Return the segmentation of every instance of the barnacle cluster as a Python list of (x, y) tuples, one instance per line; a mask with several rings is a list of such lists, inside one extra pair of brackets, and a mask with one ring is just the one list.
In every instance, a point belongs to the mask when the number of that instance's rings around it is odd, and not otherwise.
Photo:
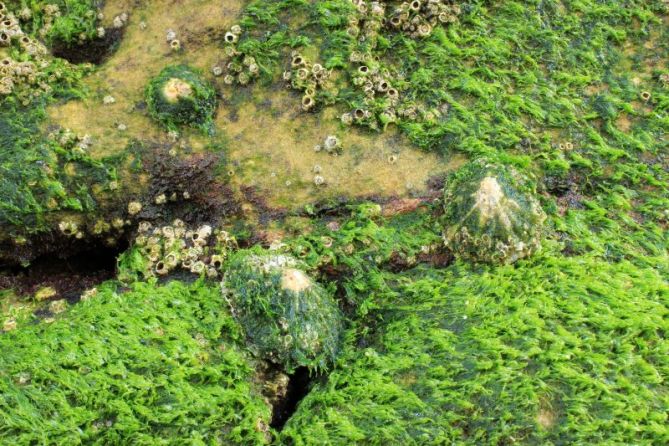
[(9, 46), (15, 38), (20, 38), (24, 34), (20, 26), (18, 18), (13, 13), (9, 12), (4, 3), (0, 2), (0, 46)]
[(54, 22), (62, 16), (59, 6), (56, 4), (48, 4), (43, 6), (42, 10), (43, 14), (43, 24), (39, 32), (40, 36), (44, 39), (48, 35), (54, 25)]
[(355, 66), (351, 77), (352, 84), (363, 92), (364, 96), (359, 106), (341, 116), (342, 123), (346, 125), (359, 124), (364, 124), (374, 128), (377, 127), (377, 120), (384, 126), (397, 121), (397, 107), (400, 102), (400, 90), (393, 85), (400, 76), (381, 66), (372, 55), (357, 51), (352, 51), (348, 60)]
[(194, 228), (189, 228), (182, 220), (176, 219), (169, 225), (154, 228), (149, 222), (141, 222), (134, 243), (145, 260), (143, 273), (145, 277), (164, 276), (178, 269), (184, 270), (199, 275), (205, 275), (210, 278), (218, 277), (224, 262), (229, 252), (237, 247), (236, 239), (224, 230), (213, 229), (210, 225), (204, 225)]
[(436, 27), (442, 25), (447, 25), (456, 22), (461, 11), (459, 5), (451, 1), (437, 0), (414, 0), (409, 2), (403, 2), (392, 10), (386, 18), (386, 26), (403, 32), (414, 38), (423, 38), (429, 36)]
[(20, 91), (22, 102), (26, 102), (32, 97), (36, 97), (46, 92), (50, 92), (52, 88), (49, 83), (57, 80), (59, 73), (47, 74), (42, 70), (50, 65), (44, 58), (47, 54), (47, 49), (43, 44), (24, 33), (16, 16), (8, 11), (3, 3), (0, 3), (0, 47), (16, 45), (21, 53), (35, 60), (16, 60), (10, 57), (0, 58), (0, 97)]
[(423, 38), (429, 36), (436, 27), (455, 22), (460, 12), (460, 6), (450, 1), (436, 0), (416, 0), (392, 6), (397, 2), (379, 1), (351, 0), (355, 7), (355, 12), (348, 17), (346, 32), (353, 40), (349, 56), (351, 83), (361, 91), (362, 98), (355, 108), (341, 115), (341, 122), (346, 125), (358, 124), (377, 129), (402, 119), (413, 121), (418, 120), (430, 121), (438, 118), (441, 113), (434, 110), (425, 110), (416, 104), (403, 103), (401, 96), (402, 87), (406, 82), (403, 76), (382, 63), (375, 52), (379, 38), (385, 31), (399, 31), (413, 38)]
[[(330, 82), (332, 71), (327, 69), (319, 63), (312, 63), (296, 50), (291, 53), (290, 69), (283, 72), (283, 79), (290, 88), (303, 92), (301, 103), (302, 110), (307, 111), (311, 110), (317, 105), (317, 96), (319, 92), (324, 91), (331, 90), (332, 86)], [(324, 95), (320, 94), (321, 99), (324, 99)]]
[(398, 5), (392, 1), (381, 1), (351, 0), (355, 7), (357, 13), (349, 18), (346, 32), (352, 37), (357, 38), (362, 42), (368, 42), (375, 48), (381, 29), (387, 29), (399, 31), (413, 38), (421, 38), (428, 37), (437, 26), (450, 24), (456, 22), (461, 11), (459, 5), (449, 0), (422, 0), (404, 1)]
[(255, 58), (251, 55), (240, 50), (237, 45), (243, 29), (238, 25), (233, 25), (230, 29), (224, 36), (224, 44), (223, 57), (221, 61), (212, 67), (212, 73), (216, 76), (224, 76), (223, 80), (225, 84), (230, 85), (237, 84), (242, 85), (246, 85), (259, 76), (260, 72), (260, 68)]

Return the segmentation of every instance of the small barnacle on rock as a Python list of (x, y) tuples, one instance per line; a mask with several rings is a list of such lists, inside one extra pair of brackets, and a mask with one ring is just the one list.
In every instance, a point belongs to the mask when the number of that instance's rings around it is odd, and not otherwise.
[(234, 24), (236, 25), (232, 25), (230, 29), (230, 32), (236, 35), (240, 35), (242, 33), (242, 29), (240, 25), (238, 25)]
[(302, 97), (301, 106), (304, 111), (308, 111), (312, 109), (315, 105), (315, 101), (313, 97), (313, 96), (307, 94)]
[(165, 275), (169, 273), (169, 269), (165, 262), (164, 261), (160, 261), (156, 263), (155, 268), (155, 273), (159, 275)]
[(171, 268), (175, 268), (179, 263), (179, 254), (176, 252), (170, 252), (164, 256), (164, 261), (166, 266), (171, 269)]
[(121, 16), (115, 16), (112, 22), (112, 26), (117, 29), (118, 29), (122, 28), (125, 24)]
[(49, 311), (54, 314), (59, 314), (64, 312), (67, 308), (67, 301), (64, 299), (61, 299), (50, 302), (49, 307)]
[(242, 72), (238, 74), (237, 79), (238, 83), (242, 85), (246, 85), (248, 84), (250, 80), (250, 76), (245, 72)]
[(315, 175), (313, 179), (314, 184), (317, 186), (319, 186), (325, 184), (325, 179), (323, 176), (319, 175)]
[(105, 95), (103, 99), (103, 104), (108, 105), (113, 104), (117, 101), (116, 100), (113, 96), (109, 95)]
[(316, 93), (316, 86), (312, 84), (308, 84), (305, 88), (304, 91), (305, 95), (310, 96), (314, 96)]
[(190, 238), (195, 245), (203, 246), (207, 244), (208, 239), (212, 232), (212, 228), (208, 225), (204, 225), (199, 228), (195, 231), (190, 234)]
[(334, 135), (329, 135), (325, 138), (323, 146), (326, 152), (330, 153), (334, 153), (338, 152), (341, 148), (341, 143), (338, 137)]
[(177, 51), (181, 49), (181, 43), (178, 39), (174, 39), (169, 43), (170, 47), (173, 51)]
[(98, 219), (95, 223), (93, 227), (92, 232), (93, 234), (98, 235), (107, 232), (111, 229), (111, 225), (103, 220), (104, 219)]
[(3, 326), (2, 329), (6, 332), (14, 330), (17, 328), (17, 322), (15, 318), (8, 318), (3, 322)]
[(417, 33), (420, 37), (426, 37), (430, 35), (432, 31), (432, 26), (428, 23), (423, 23), (418, 26)]
[(39, 301), (43, 301), (51, 298), (57, 295), (57, 292), (55, 288), (48, 286), (47, 287), (43, 287), (38, 290), (34, 295), (35, 300)]
[(161, 228), (162, 236), (169, 240), (173, 240), (176, 236), (174, 227), (167, 225), (169, 226), (164, 226)]
[(73, 236), (77, 233), (78, 229), (78, 227), (77, 223), (71, 220), (62, 220), (58, 225), (59, 229), (64, 235), (69, 236), (67, 237)]
[(19, 12), (18, 16), (21, 20), (26, 21), (30, 20), (32, 17), (32, 12), (30, 8), (26, 7), (25, 7)]
[(642, 100), (647, 102), (648, 101), (651, 99), (651, 93), (647, 91), (643, 91), (640, 93), (640, 97)]
[(190, 271), (195, 274), (201, 274), (205, 271), (206, 267), (206, 265), (201, 261), (195, 261), (190, 267)]
[(222, 75), (223, 73), (223, 68), (217, 65), (216, 65), (212, 67), (212, 74), (217, 77)]
[(229, 44), (233, 44), (237, 42), (239, 37), (239, 35), (232, 32), (227, 32), (224, 36), (224, 41)]
[(422, 4), (420, 0), (413, 0), (409, 5), (409, 7), (412, 11), (417, 12), (419, 12)]
[(358, 108), (353, 111), (353, 117), (355, 121), (360, 121), (366, 118), (366, 114), (365, 110), (361, 109)]
[(298, 54), (294, 54), (291, 61), (291, 66), (294, 68), (298, 68), (304, 66), (306, 62), (305, 61), (304, 57)]
[(142, 208), (143, 207), (141, 203), (137, 201), (132, 201), (128, 204), (127, 211), (128, 209), (128, 214), (132, 216), (137, 214), (141, 212)]
[(376, 85), (376, 89), (379, 93), (380, 92), (384, 93), (388, 91), (390, 87), (389, 83), (385, 80), (380, 80)]
[(91, 288), (89, 289), (84, 291), (79, 298), (79, 300), (84, 301), (90, 300), (96, 296), (98, 295), (98, 289), (96, 288)]
[(139, 223), (138, 228), (138, 232), (143, 233), (148, 233), (152, 228), (151, 222), (143, 221)]
[(164, 204), (167, 202), (167, 198), (165, 194), (163, 193), (157, 196), (156, 196), (154, 200), (155, 204), (160, 205)]
[(398, 160), (399, 159), (398, 155), (394, 154), (392, 154), (388, 156), (388, 162), (391, 164), (395, 164)]
[(667, 85), (669, 85), (669, 73), (664, 73), (659, 76), (659, 80), (666, 86)]
[(213, 255), (210, 260), (210, 265), (215, 268), (220, 269), (223, 265), (224, 258), (220, 255)]
[(299, 68), (296, 73), (296, 77), (301, 80), (306, 80), (309, 76), (309, 70), (308, 70), (305, 68)]

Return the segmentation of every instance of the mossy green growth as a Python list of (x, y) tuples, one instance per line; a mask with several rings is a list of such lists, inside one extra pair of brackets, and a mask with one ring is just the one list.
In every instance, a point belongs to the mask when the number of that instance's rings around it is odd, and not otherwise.
[(35, 33), (49, 44), (66, 44), (81, 43), (87, 39), (97, 38), (97, 28), (99, 24), (98, 7), (102, 2), (98, 0), (19, 0), (6, 2), (12, 11), (20, 17), (22, 24), (31, 32)]
[(614, 265), (593, 257), (566, 258), (545, 253), (516, 265), (494, 267), (459, 264), (443, 270), (423, 267), (395, 275), (394, 296), (381, 304), (367, 324), (347, 336), (348, 341), (326, 383), (318, 384), (301, 403), (281, 433), (282, 445), (349, 445), (353, 444), (452, 445), (657, 445), (669, 443), (667, 378), (669, 371), (669, 343), (664, 335), (669, 328), (669, 286), (664, 275), (652, 267), (638, 267), (626, 261)]
[(521, 175), (513, 168), (492, 164), (482, 159), (468, 164), (450, 177), (444, 193), (445, 214), (444, 219), (444, 242), (460, 258), (477, 262), (498, 263), (510, 263), (531, 254), (540, 248), (542, 226), (546, 216), (536, 198), (530, 181)]
[(228, 263), (223, 282), (223, 291), (245, 331), (253, 347), (260, 355), (280, 364), (289, 372), (302, 365), (311, 369), (327, 369), (338, 353), (343, 322), (343, 316), (331, 294), (305, 273), (305, 264), (288, 255), (254, 250), (245, 250), (237, 253)]
[(202, 78), (200, 73), (193, 68), (183, 65), (169, 66), (162, 70), (158, 76), (151, 80), (146, 90), (146, 99), (151, 116), (170, 130), (175, 130), (180, 126), (186, 125), (199, 128), (209, 132), (213, 132), (213, 118), (217, 105), (216, 91), (207, 81)]
[(51, 324), (27, 325), (0, 336), (0, 444), (142, 444), (149, 445), (264, 444), (267, 440), (270, 409), (252, 385), (253, 365), (250, 356), (237, 346), (243, 336), (241, 329), (221, 301), (219, 289), (198, 281), (189, 285), (174, 281), (162, 287), (138, 282), (124, 294), (110, 283), (98, 287), (97, 295), (74, 306)]

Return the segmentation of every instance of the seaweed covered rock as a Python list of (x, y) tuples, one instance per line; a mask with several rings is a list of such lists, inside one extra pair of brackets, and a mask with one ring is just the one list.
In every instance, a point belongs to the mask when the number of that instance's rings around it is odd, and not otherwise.
[(484, 160), (477, 160), (462, 168), (450, 178), (444, 193), (445, 213), (444, 239), (446, 246), (460, 258), (477, 262), (494, 263), (511, 263), (521, 258), (529, 256), (540, 247), (542, 225), (546, 217), (534, 195), (534, 190), (530, 181), (511, 168), (491, 164)]
[(182, 444), (265, 444), (272, 410), (263, 400), (253, 380), (254, 361), (236, 340), (243, 338), (241, 328), (218, 299), (219, 291), (202, 280), (189, 284), (173, 281), (164, 286), (136, 282), (125, 293), (114, 283), (99, 285), (96, 293), (56, 317), (52, 323), (29, 324), (0, 336), (0, 426), (0, 445), (23, 445), (44, 443), (46, 437), (51, 444)]
[(304, 271), (304, 265), (291, 256), (261, 251), (246, 250), (238, 252), (229, 262), (223, 282), (223, 291), (256, 351), (274, 362), (281, 364), (289, 372), (300, 366), (319, 369), (327, 368), (338, 352), (340, 335), (343, 324), (342, 315), (333, 297), (320, 285), (311, 279)]
[(204, 130), (211, 131), (213, 127), (212, 119), (217, 106), (216, 92), (212, 86), (203, 79), (197, 71), (185, 65), (167, 66), (157, 77), (150, 82), (146, 90), (146, 98), (150, 114), (158, 121), (171, 130), (175, 130), (178, 126), (186, 125), (200, 128)]

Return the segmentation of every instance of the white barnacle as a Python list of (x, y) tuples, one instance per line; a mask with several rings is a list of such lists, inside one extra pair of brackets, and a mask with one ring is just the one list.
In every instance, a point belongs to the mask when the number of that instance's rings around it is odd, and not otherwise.
[(143, 207), (141, 203), (137, 201), (131, 201), (128, 205), (127, 210), (128, 208), (128, 214), (132, 216), (133, 216), (141, 212), (142, 208)]

